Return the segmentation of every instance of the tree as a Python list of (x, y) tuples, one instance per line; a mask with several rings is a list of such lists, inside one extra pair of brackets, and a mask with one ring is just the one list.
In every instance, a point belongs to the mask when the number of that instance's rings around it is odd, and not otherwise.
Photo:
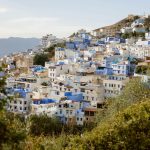
[(51, 118), (46, 115), (42, 115), (38, 116), (34, 115), (33, 116), (32, 115), (28, 121), (29, 127), (28, 125), (29, 130), (29, 134), (32, 135), (36, 136), (45, 135), (51, 135), (56, 134), (56, 135), (61, 133), (62, 129), (62, 125), (60, 121), (56, 118)]
[(97, 123), (100, 123), (109, 118), (114, 117), (114, 115), (131, 105), (140, 102), (142, 100), (149, 98), (150, 98), (150, 90), (147, 84), (143, 83), (140, 78), (134, 78), (132, 79), (128, 82), (120, 95), (114, 98), (111, 98), (107, 100), (106, 105), (107, 107), (102, 110), (98, 114), (96, 118), (97, 118)]
[(129, 33), (125, 33), (120, 36), (124, 39), (128, 39), (129, 37)]
[(36, 54), (34, 57), (33, 61), (34, 65), (40, 65), (45, 66), (45, 62), (50, 60), (49, 59), (49, 58), (47, 54)]
[[(17, 149), (19, 143), (23, 141), (26, 137), (25, 130), (25, 125), (23, 121), (20, 117), (16, 115), (5, 111), (6, 110), (2, 108), (5, 106), (5, 102), (4, 102), (2, 103), (1, 102), (0, 112), (0, 138), (1, 136), (0, 141), (0, 148), (3, 149)], [(4, 100), (0, 100), (2, 102)], [(3, 103), (3, 105), (2, 107), (2, 105)]]
[(149, 17), (145, 19), (144, 25), (147, 31), (148, 32), (149, 32), (150, 26), (150, 17)]
[(148, 98), (146, 101), (133, 105), (122, 111), (115, 116), (115, 118), (111, 118), (105, 122), (102, 123), (92, 131), (83, 135), (82, 134), (82, 138), (79, 136), (74, 136), (74, 138), (70, 138), (70, 141), (68, 140), (69, 141), (67, 146), (66, 149), (76, 149), (77, 144), (78, 145), (78, 149), (100, 149), (105, 150), (105, 149), (109, 150), (109, 149), (113, 150), (120, 149), (124, 149), (133, 150), (138, 149), (142, 150), (149, 149), (150, 145), (150, 110), (150, 102)]

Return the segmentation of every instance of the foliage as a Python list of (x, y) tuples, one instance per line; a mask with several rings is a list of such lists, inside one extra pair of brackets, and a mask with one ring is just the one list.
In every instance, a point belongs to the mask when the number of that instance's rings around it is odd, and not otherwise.
[[(1, 111), (0, 116), (0, 137), (4, 137), (0, 139), (0, 146), (4, 149), (11, 149), (30, 150), (35, 149), (39, 150), (46, 149), (44, 150), (77, 149), (85, 149), (89, 150), (94, 149), (142, 149), (148, 149), (150, 141), (150, 91), (148, 87), (138, 78), (133, 78), (127, 84), (120, 96), (112, 99), (107, 100), (104, 108), (100, 112), (97, 117), (97, 125), (93, 130), (94, 124), (88, 126), (84, 126), (64, 125), (56, 118), (49, 118), (47, 115), (39, 116), (32, 115), (29, 119), (30, 120), (26, 120), (27, 124), (25, 122), (24, 118), (10, 113), (7, 113), (3, 110)], [(29, 134), (27, 136), (25, 132)]]
[(60, 47), (65, 48), (65, 42), (61, 43), (58, 43), (53, 45), (49, 47), (44, 49), (45, 52), (48, 52), (48, 58), (51, 59), (54, 57), (55, 53), (55, 49), (56, 47)]
[(145, 33), (142, 33), (133, 32), (129, 33), (124, 33), (120, 36), (125, 39), (132, 38), (137, 38), (142, 37), (144, 40), (145, 36)]
[(148, 66), (140, 65), (142, 66), (137, 66), (135, 72), (135, 73), (139, 74), (143, 74), (146, 75), (148, 70), (150, 69), (150, 67)]
[(62, 125), (57, 118), (51, 118), (46, 115), (44, 115), (38, 116), (34, 115), (30, 117), (29, 124), (29, 134), (36, 136), (43, 135), (51, 135), (60, 133), (62, 128)]
[(40, 85), (44, 86), (48, 86), (48, 83), (46, 82), (44, 82)]
[(61, 123), (63, 122), (60, 122), (58, 118), (52, 117), (53, 118), (46, 116), (48, 115), (44, 115), (36, 116), (38, 115), (33, 115), (33, 117), (32, 115), (28, 121), (28, 127), (29, 135), (36, 136), (42, 135), (49, 136), (55, 135), (56, 136), (61, 135), (63, 133), (67, 134), (65, 135), (77, 134), (81, 134), (86, 131), (90, 131), (94, 126), (92, 124), (84, 125), (86, 126), (70, 125), (65, 125)]
[(109, 118), (114, 117), (114, 115), (126, 108), (138, 102), (139, 102), (144, 99), (149, 98), (150, 98), (150, 90), (147, 84), (142, 83), (140, 78), (132, 78), (134, 79), (130, 79), (130, 80), (126, 85), (121, 94), (115, 98), (108, 99), (106, 105), (108, 107), (106, 107), (98, 113), (97, 118), (97, 122), (100, 123)]
[(2, 63), (2, 68), (7, 68), (8, 65), (4, 63)]
[(16, 149), (18, 148), (18, 144), (23, 141), (26, 137), (25, 129), (25, 125), (22, 121), (21, 119), (20, 121), (21, 118), (11, 113), (8, 113), (3, 110), (1, 110), (0, 113), (0, 138), (1, 136), (0, 141), (0, 147), (3, 149), (7, 148), (5, 147), (12, 149)]
[[(24, 119), (22, 119), (22, 117), (5, 111), (4, 107), (6, 104), (6, 100), (4, 99), (0, 99), (0, 148), (3, 149), (18, 149), (18, 144), (26, 138), (25, 127)], [(5, 79), (6, 79), (5, 77), (0, 80), (0, 86), (1, 92), (5, 93), (4, 89), (5, 83)]]
[(132, 105), (127, 109), (116, 115), (116, 117), (105, 122), (104, 122), (96, 128), (91, 132), (87, 133), (81, 137), (77, 136), (73, 138), (71, 138), (71, 140), (66, 148), (67, 149), (76, 149), (77, 144), (78, 145), (78, 149), (84, 149), (88, 150), (95, 149), (105, 149), (109, 150), (109, 149), (113, 150), (120, 149), (126, 149), (130, 150), (137, 149), (148, 149), (150, 146), (150, 119), (149, 121), (150, 115), (150, 102), (148, 99), (147, 101)]
[(48, 55), (46, 54), (36, 54), (34, 57), (33, 63), (35, 64), (33, 65), (40, 65), (45, 66), (45, 62), (48, 61), (49, 61)]
[(144, 25), (148, 33), (150, 30), (149, 31), (150, 28), (150, 15), (149, 17), (145, 19)]

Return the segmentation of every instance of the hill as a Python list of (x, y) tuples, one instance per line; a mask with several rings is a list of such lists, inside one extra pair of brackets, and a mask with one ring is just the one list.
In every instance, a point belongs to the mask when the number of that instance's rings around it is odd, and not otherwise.
[(97, 36), (102, 36), (106, 35), (110, 36), (110, 35), (112, 36), (119, 32), (120, 32), (120, 30), (121, 28), (131, 26), (132, 22), (139, 18), (139, 16), (135, 15), (137, 16), (133, 15), (127, 15), (129, 16), (112, 25), (107, 26), (103, 27), (93, 30), (94, 34)]
[(0, 56), (5, 56), (3, 55), (9, 54), (15, 52), (24, 51), (28, 49), (34, 48), (35, 46), (39, 45), (40, 41), (40, 39), (36, 38), (25, 38), (15, 37), (12, 37), (8, 38), (1, 38), (0, 41)]

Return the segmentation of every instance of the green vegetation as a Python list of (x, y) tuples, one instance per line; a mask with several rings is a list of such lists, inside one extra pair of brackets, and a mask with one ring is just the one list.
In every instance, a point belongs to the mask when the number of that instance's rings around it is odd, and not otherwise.
[(76, 149), (77, 144), (79, 149), (89, 150), (94, 149), (111, 150), (122, 149), (126, 149), (130, 150), (137, 149), (144, 150), (149, 148), (150, 146), (150, 119), (149, 121), (150, 115), (150, 102), (148, 99), (147, 101), (132, 105), (132, 106), (121, 112), (116, 115), (115, 118), (108, 120), (102, 123), (96, 128), (91, 132), (85, 134), (82, 138), (78, 136), (74, 138), (71, 138), (69, 144), (68, 144), (66, 149)]
[(150, 119), (149, 121), (150, 113), (150, 91), (146, 84), (141, 83), (139, 78), (134, 78), (127, 84), (124, 90), (121, 95), (116, 98), (111, 99), (107, 101), (107, 104), (104, 109), (99, 111), (97, 118), (97, 127), (95, 128), (90, 132), (86, 133), (81, 136), (76, 136), (70, 137), (67, 147), (64, 148), (67, 149), (76, 149), (77, 144), (78, 145), (78, 149), (85, 149), (89, 150), (94, 149), (136, 149), (140, 148), (141, 149), (147, 149), (150, 145), (149, 146), (150, 136)]
[(149, 17), (145, 19), (144, 25), (146, 29), (147, 33), (148, 32), (150, 31), (150, 15)]
[(21, 117), (15, 115), (11, 113), (8, 113), (3, 110), (1, 110), (0, 113), (0, 138), (1, 136), (0, 141), (0, 147), (4, 149), (6, 149), (6, 147), (10, 149), (17, 149), (20, 142), (24, 141), (26, 137), (26, 133), (24, 123), (23, 125)]
[(98, 112), (96, 121), (93, 125), (81, 127), (82, 126), (70, 126), (61, 124), (57, 118), (50, 118), (46, 115), (40, 116), (32, 116), (25, 121), (23, 117), (14, 115), (6, 112), (1, 108), (0, 115), (0, 136), (4, 138), (0, 138), (0, 146), (2, 150), (8, 149), (23, 150), (33, 150), (31, 149), (40, 150), (60, 150), (65, 149), (70, 150), (76, 149), (80, 150), (103, 149), (111, 150), (120, 149), (142, 149), (144, 150), (150, 148), (150, 91), (146, 84), (142, 83), (139, 78), (133, 78), (128, 82), (121, 95), (113, 99), (107, 100), (105, 107)]
[(33, 117), (32, 115), (29, 121), (29, 134), (36, 136), (45, 135), (54, 135), (52, 134), (56, 135), (61, 133), (62, 129), (62, 125), (60, 121), (56, 118), (51, 118), (45, 115), (41, 116), (38, 116), (34, 115)]
[(48, 61), (49, 61), (48, 55), (46, 54), (36, 54), (34, 58), (33, 63), (35, 65), (40, 65), (45, 66), (45, 62)]
[(59, 43), (57, 44), (56, 44), (47, 48), (44, 49), (44, 53), (45, 52), (48, 54), (43, 53), (41, 54), (37, 54), (34, 56), (33, 63), (35, 65), (40, 65), (45, 66), (45, 62), (50, 60), (53, 59), (53, 58), (55, 54), (55, 47), (60, 47), (64, 48), (65, 47), (65, 43)]
[(74, 125), (65, 125), (60, 122), (58, 118), (55, 117), (51, 118), (46, 115), (41, 115), (39, 116), (35, 115), (34, 115), (32, 116), (27, 121), (28, 126), (27, 124), (29, 130), (28, 131), (29, 135), (36, 136), (44, 135), (45, 136), (53, 136), (53, 135), (57, 136), (63, 134), (61, 133), (65, 133), (67, 135), (76, 134), (80, 134), (84, 132), (85, 131), (89, 131), (94, 127), (90, 124), (82, 126)]
[(150, 71), (150, 66), (146, 66), (142, 65), (141, 66), (137, 66), (135, 72), (135, 73), (139, 74), (143, 74), (144, 75), (148, 74), (149, 69)]
[(140, 37), (144, 39), (145, 37), (145, 33), (142, 33), (133, 32), (129, 33), (125, 33), (120, 36), (125, 39), (132, 38), (139, 38)]

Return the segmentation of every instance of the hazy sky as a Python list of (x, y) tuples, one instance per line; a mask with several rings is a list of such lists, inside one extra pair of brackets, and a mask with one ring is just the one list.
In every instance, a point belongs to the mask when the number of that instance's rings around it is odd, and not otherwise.
[(0, 0), (0, 37), (10, 37), (14, 36), (27, 37), (40, 37), (45, 34), (50, 33), (54, 34), (60, 37), (67, 36), (72, 33), (77, 31), (79, 29), (84, 28), (90, 31), (90, 30), (114, 23), (125, 17), (129, 14), (138, 14), (142, 15), (145, 13), (150, 15), (150, 0)]

